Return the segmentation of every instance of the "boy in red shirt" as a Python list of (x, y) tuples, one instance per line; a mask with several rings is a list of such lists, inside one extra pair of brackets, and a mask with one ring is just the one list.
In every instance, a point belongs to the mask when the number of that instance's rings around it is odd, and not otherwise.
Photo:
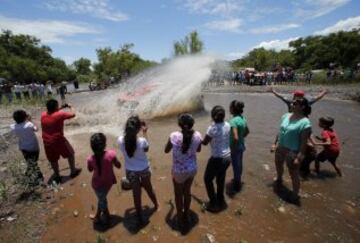
[[(47, 112), (42, 112), (41, 117), (42, 136), (44, 144), (45, 152), (48, 159), (54, 172), (54, 181), (60, 184), (61, 178), (59, 172), (59, 168), (58, 161), (61, 156), (68, 159), (69, 165), (71, 172), (70, 177), (73, 178), (77, 176), (82, 170), (75, 167), (74, 151), (72, 147), (68, 141), (64, 136), (64, 120), (74, 118), (75, 114), (72, 110), (71, 106), (67, 105), (62, 106), (59, 110), (58, 100), (51, 99), (46, 102)], [(67, 107), (70, 107), (71, 112), (64, 112), (60, 110)]]
[(340, 146), (338, 140), (337, 135), (333, 129), (331, 128), (334, 124), (334, 119), (330, 117), (321, 117), (319, 120), (319, 127), (324, 129), (323, 130), (321, 134), (321, 137), (315, 137), (318, 139), (322, 141), (323, 142), (315, 142), (315, 145), (322, 145), (324, 148), (317, 156), (315, 160), (315, 170), (317, 174), (319, 174), (320, 164), (319, 162), (323, 162), (328, 161), (332, 164), (336, 171), (339, 176), (342, 176), (342, 173), (339, 167), (336, 165), (336, 161), (339, 155), (340, 151)]

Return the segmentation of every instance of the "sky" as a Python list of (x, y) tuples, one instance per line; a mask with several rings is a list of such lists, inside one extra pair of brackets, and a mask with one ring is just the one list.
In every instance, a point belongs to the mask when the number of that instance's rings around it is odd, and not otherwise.
[(15, 34), (29, 34), (41, 38), (41, 43), (50, 47), (53, 52), (53, 56), (61, 58), (69, 64), (82, 57), (88, 58), (93, 62), (97, 61), (96, 48), (111, 47), (114, 51), (126, 43), (134, 43), (133, 51), (138, 54), (144, 59), (160, 62), (163, 58), (169, 58), (173, 56), (173, 46), (174, 42), (182, 39), (192, 31), (197, 31), (204, 44), (204, 52), (218, 55), (227, 60), (233, 60), (241, 57), (254, 48), (259, 47), (278, 50), (287, 49), (290, 40), (311, 35), (325, 35), (342, 30), (346, 31), (356, 28), (360, 28), (360, 0), (222, 0), (74, 0), (0, 0), (0, 30), (10, 30)]

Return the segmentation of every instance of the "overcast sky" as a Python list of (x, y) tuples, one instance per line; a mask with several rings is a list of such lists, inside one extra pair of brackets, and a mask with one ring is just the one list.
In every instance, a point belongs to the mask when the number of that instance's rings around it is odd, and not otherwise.
[(81, 57), (86, 57), (96, 62), (96, 48), (109, 47), (116, 49), (124, 43), (135, 43), (134, 51), (145, 59), (160, 61), (173, 55), (173, 43), (194, 30), (198, 31), (205, 45), (205, 52), (217, 54), (227, 59), (235, 59), (245, 54), (254, 47), (262, 46), (266, 48), (280, 50), (288, 47), (288, 42), (295, 38), (316, 34), (323, 35), (341, 30), (350, 30), (354, 28), (360, 28), (360, 0), (278, 0), (274, 1), (258, 0), (111, 0), (0, 0), (0, 29), (8, 29), (14, 32), (33, 35), (41, 39), (42, 43), (51, 47), (54, 55), (63, 59), (69, 64)]

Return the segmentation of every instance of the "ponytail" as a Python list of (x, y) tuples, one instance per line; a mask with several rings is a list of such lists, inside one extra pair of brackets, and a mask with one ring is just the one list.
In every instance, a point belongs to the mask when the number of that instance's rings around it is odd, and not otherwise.
[(105, 152), (106, 142), (106, 138), (104, 134), (102, 133), (96, 133), (91, 136), (90, 141), (91, 147), (93, 151), (96, 162), (97, 167), (99, 176), (100, 176), (102, 172), (102, 168), (101, 163)]
[(182, 149), (182, 153), (185, 154), (188, 150), (190, 147), (192, 139), (193, 133), (194, 135), (194, 131), (192, 128), (194, 124), (194, 120), (190, 113), (183, 113), (178, 116), (178, 125), (181, 127), (183, 136)]
[(141, 127), (141, 122), (138, 116), (131, 116), (127, 121), (125, 127), (125, 137), (124, 135), (125, 149), (127, 154), (129, 158), (133, 157), (136, 150), (137, 144), (137, 134), (139, 131)]

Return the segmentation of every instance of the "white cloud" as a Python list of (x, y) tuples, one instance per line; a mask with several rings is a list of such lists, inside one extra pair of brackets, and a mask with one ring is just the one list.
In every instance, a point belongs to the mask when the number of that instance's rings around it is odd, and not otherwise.
[(360, 29), (360, 16), (356, 16), (358, 17), (354, 17), (343, 20), (338, 21), (335, 25), (331, 26), (319, 31), (317, 31), (313, 34), (318, 35), (326, 35), (332, 33), (334, 33), (340, 31), (350, 31), (353, 29)]
[(252, 33), (257, 34), (272, 33), (276, 33), (291, 29), (301, 27), (299, 26), (301, 25), (292, 23), (290, 24), (286, 24), (270, 26), (263, 27), (251, 29), (249, 32)]
[(242, 24), (242, 23), (241, 19), (235, 18), (231, 19), (214, 21), (207, 23), (205, 26), (210, 29), (214, 30), (218, 30), (222, 31), (238, 33), (241, 32), (240, 27)]
[(274, 50), (278, 51), (283, 50), (288, 50), (290, 49), (289, 45), (289, 41), (290, 42), (294, 40), (298, 39), (298, 37), (293, 37), (295, 38), (291, 38), (284, 40), (276, 40), (266, 41), (262, 42), (253, 48), (259, 48), (263, 47), (265, 49), (270, 50)]
[(38, 38), (45, 43), (64, 43), (66, 37), (74, 36), (80, 34), (95, 34), (100, 33), (100, 31), (86, 24), (82, 23), (76, 23), (64, 21), (50, 20), (31, 20), (15, 18), (11, 18), (0, 15), (0, 29), (9, 30), (16, 34), (25, 34), (32, 35)]
[(208, 14), (226, 16), (232, 15), (232, 14), (237, 12), (243, 9), (243, 4), (246, 0), (229, 0), (225, 1), (215, 0), (186, 0), (184, 5), (190, 12), (195, 13)]
[(300, 3), (295, 3), (298, 5), (296, 11), (296, 16), (303, 18), (310, 19), (319, 17), (325, 15), (350, 2), (352, 0), (305, 0), (304, 2)]
[(77, 14), (88, 14), (94, 17), (107, 20), (121, 22), (119, 21), (124, 21), (129, 19), (128, 15), (118, 10), (114, 10), (111, 6), (109, 6), (108, 0), (51, 0), (45, 3), (45, 7), (51, 10), (57, 10), (63, 12), (69, 12)]
[(247, 54), (244, 52), (231, 52), (227, 54), (226, 57), (228, 60), (240, 59), (241, 58), (245, 56)]

